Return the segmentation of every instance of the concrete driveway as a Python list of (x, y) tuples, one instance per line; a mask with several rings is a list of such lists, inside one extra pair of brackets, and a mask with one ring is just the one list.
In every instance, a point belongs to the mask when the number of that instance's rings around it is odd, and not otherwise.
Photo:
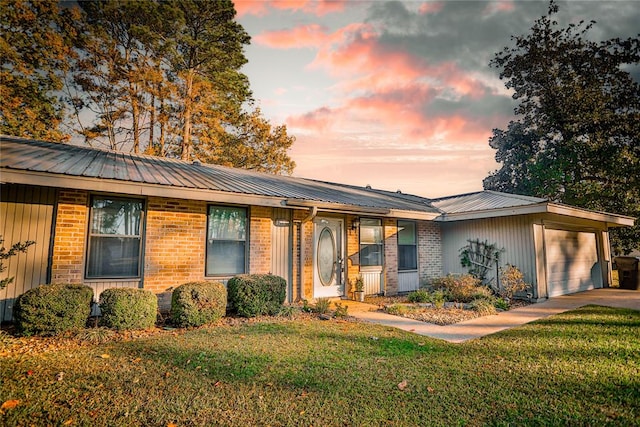
[(555, 297), (543, 302), (489, 316), (482, 317), (451, 325), (441, 326), (374, 311), (378, 308), (368, 304), (358, 303), (351, 301), (340, 301), (349, 307), (349, 314), (364, 321), (393, 327), (418, 334), (445, 340), (454, 343), (459, 343), (469, 340), (478, 338), (521, 325), (556, 314), (575, 309), (587, 305), (596, 305), (640, 310), (640, 291), (623, 290), (610, 288), (593, 290), (564, 296)]

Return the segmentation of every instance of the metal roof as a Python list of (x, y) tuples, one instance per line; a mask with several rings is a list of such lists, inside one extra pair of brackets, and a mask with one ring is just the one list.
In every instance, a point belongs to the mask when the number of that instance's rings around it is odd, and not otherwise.
[(440, 198), (436, 199), (431, 199), (431, 204), (444, 213), (449, 214), (472, 212), (534, 205), (547, 202), (547, 200), (540, 198), (489, 191), (486, 190), (477, 192)]
[(0, 168), (4, 170), (17, 170), (73, 177), (84, 177), (178, 188), (208, 190), (230, 193), (263, 196), (283, 199), (289, 202), (301, 201), (379, 209), (410, 211), (431, 214), (435, 217), (440, 212), (429, 204), (429, 199), (404, 195), (365, 188), (264, 173), (215, 165), (120, 152), (12, 137), (0, 136)]
[(285, 206), (295, 208), (315, 207), (321, 210), (403, 218), (449, 221), (531, 213), (551, 213), (606, 222), (610, 226), (634, 225), (634, 218), (560, 205), (540, 198), (489, 191), (483, 191), (433, 199), (402, 193), (287, 176), (276, 175), (215, 165), (83, 147), (0, 135), (0, 182), (7, 182), (120, 193), (269, 206)]

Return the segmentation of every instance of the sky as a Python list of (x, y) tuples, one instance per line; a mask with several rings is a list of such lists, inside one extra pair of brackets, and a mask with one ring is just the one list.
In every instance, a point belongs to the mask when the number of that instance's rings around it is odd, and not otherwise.
[[(248, 62), (242, 70), (248, 76), (256, 104), (274, 125), (284, 124), (296, 140), (289, 154), (296, 163), (295, 176), (356, 185), (433, 197), (471, 192), (482, 190), (482, 179), (499, 167), (487, 142), (494, 128), (504, 129), (513, 116), (515, 102), (499, 77), (499, 70), (488, 66), (495, 53), (511, 45), (511, 36), (527, 33), (535, 20), (548, 12), (548, 1), (390, 1), (234, 0), (238, 21), (253, 38), (245, 52)], [(572, 1), (559, 1), (561, 24), (597, 20), (589, 36), (600, 41), (614, 37), (636, 37), (640, 31), (640, 1)]]

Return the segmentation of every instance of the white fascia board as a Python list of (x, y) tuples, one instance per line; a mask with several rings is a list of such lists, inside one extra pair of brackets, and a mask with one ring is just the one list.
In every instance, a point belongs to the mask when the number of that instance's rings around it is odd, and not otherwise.
[(565, 205), (561, 205), (547, 202), (537, 204), (505, 208), (447, 214), (445, 213), (438, 217), (435, 221), (447, 222), (476, 219), (480, 219), (518, 215), (542, 213), (548, 213), (601, 222), (606, 223), (607, 227), (622, 227), (634, 225), (634, 218), (626, 216), (593, 211)]
[(141, 196), (154, 196), (158, 197), (205, 201), (271, 207), (283, 207), (285, 202), (282, 198), (200, 189), (168, 186), (155, 184), (149, 184), (89, 177), (48, 174), (40, 172), (1, 169), (0, 176), (0, 183), (6, 183), (21, 184), (102, 192)]
[(386, 216), (400, 219), (419, 220), (425, 220), (432, 221), (436, 219), (441, 213), (424, 212), (404, 210), (391, 209), (389, 214)]
[(562, 215), (597, 221), (606, 223), (608, 227), (618, 227), (633, 226), (635, 222), (635, 218), (627, 216), (619, 215), (603, 212), (597, 212), (570, 206), (548, 203), (547, 212)]
[(454, 213), (449, 214), (444, 213), (437, 217), (435, 221), (446, 222), (476, 219), (484, 219), (488, 218), (530, 214), (541, 213), (547, 213), (546, 202), (533, 205), (517, 206), (513, 207), (466, 212)]

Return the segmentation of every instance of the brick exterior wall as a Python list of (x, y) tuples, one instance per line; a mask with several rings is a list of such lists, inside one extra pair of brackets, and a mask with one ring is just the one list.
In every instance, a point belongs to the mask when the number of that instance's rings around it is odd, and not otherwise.
[(441, 229), (439, 224), (432, 221), (418, 221), (417, 227), (418, 231), (418, 257), (419, 279), (421, 285), (425, 284), (432, 279), (443, 275), (442, 255)]
[(86, 191), (76, 190), (60, 190), (58, 196), (58, 203), (56, 217), (53, 252), (52, 253), (52, 274), (51, 279), (52, 283), (83, 283), (83, 276), (86, 236), (88, 221), (88, 195)]
[(249, 273), (254, 274), (266, 274), (270, 272), (272, 264), (271, 261), (271, 243), (272, 209), (267, 207), (261, 207), (253, 206), (250, 208), (249, 243)]
[(167, 303), (164, 299), (170, 296), (170, 292), (179, 285), (192, 281), (200, 281), (205, 279), (206, 228), (207, 218), (207, 202), (153, 197), (149, 197), (147, 202), (146, 209), (144, 264), (144, 288), (163, 295), (163, 305)]
[(398, 295), (398, 256), (397, 233), (397, 220), (393, 218), (385, 218), (383, 221), (384, 245), (384, 289), (385, 295)]
[(351, 284), (355, 281), (359, 274), (359, 265), (354, 265), (353, 260), (359, 258), (359, 229), (351, 230), (351, 223), (359, 217), (352, 215), (347, 215), (345, 220), (346, 236), (346, 254), (345, 258), (346, 280), (345, 295), (352, 298), (354, 289), (352, 289)]
[[(148, 197), (145, 207), (145, 220), (143, 268), (144, 275), (143, 286), (159, 295), (161, 306), (167, 307), (172, 289), (183, 283), (205, 279), (207, 202), (155, 197)], [(80, 190), (59, 190), (52, 263), (52, 282), (83, 283), (86, 251), (86, 238), (89, 210), (88, 206), (89, 192)], [(292, 299), (296, 301), (302, 298), (313, 299), (313, 222), (300, 223), (308, 214), (308, 210), (295, 210), (293, 216), (294, 222)], [(272, 264), (271, 237), (272, 208), (254, 206), (249, 208), (249, 273), (265, 274), (270, 272)], [(418, 259), (420, 284), (442, 275), (441, 232), (439, 224), (429, 221), (418, 221)], [(385, 293), (394, 296), (398, 291), (398, 268), (397, 219), (387, 218), (383, 221), (384, 231)], [(358, 230), (351, 230), (351, 223), (359, 217), (345, 214), (344, 219), (346, 242), (345, 265), (345, 297), (353, 295), (348, 281), (354, 281), (361, 269), (352, 263), (359, 251), (359, 239)], [(301, 249), (299, 245), (301, 233), (304, 235), (304, 258), (300, 264)], [(302, 295), (298, 269), (302, 264)]]

